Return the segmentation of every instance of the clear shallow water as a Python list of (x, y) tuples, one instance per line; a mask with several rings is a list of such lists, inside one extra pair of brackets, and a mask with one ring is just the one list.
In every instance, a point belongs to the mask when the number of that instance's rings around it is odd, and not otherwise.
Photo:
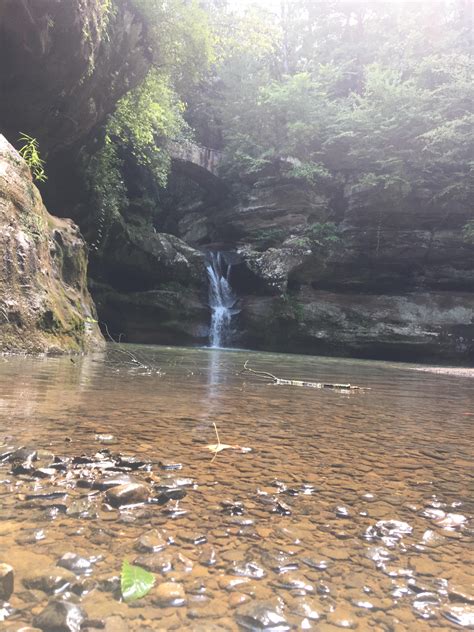
[[(395, 364), (233, 351), (130, 347), (142, 367), (111, 345), (104, 354), (83, 358), (0, 358), (0, 445), (34, 447), (62, 456), (92, 455), (104, 449), (150, 460), (154, 471), (132, 473), (151, 486), (182, 477), (194, 479), (182, 501), (116, 510), (104, 505), (104, 494), (77, 486), (77, 472), (44, 479), (12, 474), (10, 463), (0, 464), (0, 558), (16, 569), (16, 588), (10, 602), (19, 612), (7, 620), (15, 631), (43, 609), (49, 597), (43, 590), (31, 587), (31, 574), (51, 575), (59, 558), (68, 551), (84, 556), (102, 556), (88, 577), (72, 581), (59, 596), (81, 603), (91, 621), (119, 615), (131, 630), (187, 629), (194, 630), (260, 629), (266, 612), (273, 612), (274, 629), (440, 630), (462, 628), (474, 620), (472, 557), (474, 380), (467, 378), (423, 373)], [(183, 586), (185, 603), (180, 607), (158, 605), (155, 588), (148, 597), (132, 605), (119, 602), (108, 579), (119, 573), (122, 559), (137, 560), (140, 537), (156, 528), (169, 544), (153, 559), (159, 583), (173, 581)], [(359, 384), (372, 390), (349, 394), (321, 390), (269, 385), (240, 372), (246, 359), (254, 369), (267, 370), (286, 378)], [(218, 426), (221, 442), (253, 448), (251, 453), (224, 450), (214, 459), (205, 444), (216, 443), (213, 421)], [(54, 488), (68, 493), (62, 502), (28, 497)], [(180, 471), (160, 470), (159, 461), (183, 464)], [(79, 500), (89, 508), (79, 516), (67, 508)], [(113, 434), (105, 445), (96, 435)], [(34, 532), (43, 529), (45, 537), (36, 542)]]

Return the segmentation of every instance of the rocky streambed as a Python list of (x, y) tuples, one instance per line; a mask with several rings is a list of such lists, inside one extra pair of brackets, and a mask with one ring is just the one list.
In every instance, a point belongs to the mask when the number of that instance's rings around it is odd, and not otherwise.
[[(469, 561), (472, 546), (472, 500), (470, 496), (469, 445), (458, 440), (461, 433), (467, 438), (473, 401), (471, 379), (418, 373), (397, 365), (253, 354), (252, 365), (268, 370), (276, 363), (286, 376), (343, 381), (350, 375), (373, 390), (353, 395), (264, 385), (239, 374), (246, 354), (158, 348), (133, 348), (135, 362), (111, 346), (106, 354), (72, 362), (68, 359), (4, 359), (0, 365), (3, 390), (0, 405), (0, 613), (4, 630), (78, 631), (214, 630), (412, 630), (467, 629), (473, 625), (474, 599)], [(144, 599), (126, 603), (121, 594), (120, 572), (124, 559), (155, 574), (155, 585)], [(214, 422), (224, 444), (248, 446), (252, 451), (222, 450), (215, 458), (206, 445), (215, 442)]]

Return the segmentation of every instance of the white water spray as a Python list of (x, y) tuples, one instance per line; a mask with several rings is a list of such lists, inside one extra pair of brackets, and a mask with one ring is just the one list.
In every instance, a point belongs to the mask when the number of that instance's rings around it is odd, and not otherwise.
[(209, 305), (212, 311), (210, 330), (210, 346), (213, 348), (222, 348), (229, 344), (231, 336), (231, 326), (232, 316), (236, 314), (239, 310), (235, 308), (237, 298), (233, 291), (229, 281), (231, 269), (231, 265), (226, 262), (224, 257), (221, 252), (209, 252), (209, 262), (206, 267), (209, 280)]

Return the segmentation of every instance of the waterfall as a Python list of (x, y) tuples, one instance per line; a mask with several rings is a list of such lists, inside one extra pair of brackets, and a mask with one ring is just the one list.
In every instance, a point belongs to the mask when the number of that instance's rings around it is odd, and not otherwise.
[(229, 281), (231, 269), (231, 265), (226, 262), (224, 255), (220, 252), (209, 252), (209, 261), (206, 267), (209, 280), (209, 305), (212, 311), (210, 330), (210, 346), (213, 348), (220, 348), (229, 344), (232, 335), (231, 326), (232, 317), (240, 310), (235, 308), (237, 298), (233, 291)]

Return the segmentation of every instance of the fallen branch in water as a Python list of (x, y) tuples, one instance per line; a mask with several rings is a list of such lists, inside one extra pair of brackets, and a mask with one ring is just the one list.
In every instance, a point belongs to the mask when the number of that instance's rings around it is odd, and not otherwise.
[(291, 380), (280, 378), (266, 371), (256, 371), (248, 366), (249, 360), (247, 360), (244, 365), (242, 372), (248, 372), (264, 379), (271, 380), (272, 384), (281, 385), (300, 386), (305, 387), (323, 389), (333, 389), (341, 391), (350, 390), (348, 391), (359, 390), (370, 390), (370, 389), (349, 384), (327, 383), (311, 382), (300, 380)]

